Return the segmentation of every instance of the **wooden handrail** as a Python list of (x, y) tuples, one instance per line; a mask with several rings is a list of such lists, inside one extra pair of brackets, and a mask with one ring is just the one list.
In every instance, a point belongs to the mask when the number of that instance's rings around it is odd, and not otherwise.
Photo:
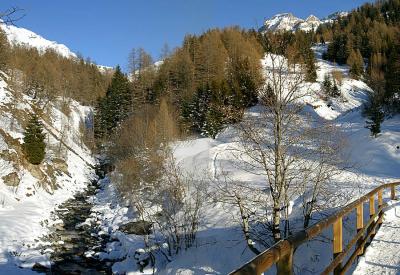
[[(328, 274), (333, 271), (336, 274), (343, 274), (357, 257), (363, 253), (365, 246), (370, 238), (372, 239), (382, 221), (384, 209), (387, 205), (383, 203), (383, 190), (390, 188), (390, 199), (394, 200), (396, 195), (395, 192), (395, 187), (400, 185), (400, 181), (381, 185), (360, 198), (345, 206), (340, 210), (315, 224), (285, 239), (280, 241), (254, 258), (238, 269), (230, 273), (232, 275), (255, 274), (260, 274), (269, 269), (272, 265), (277, 264), (277, 268), (278, 274), (287, 274), (293, 273), (292, 265), (293, 251), (299, 246), (305, 242), (321, 234), (324, 229), (333, 226), (334, 258), (328, 267), (324, 270), (323, 274)], [(343, 249), (342, 228), (342, 218), (354, 210), (356, 208), (357, 226), (357, 233), (349, 243)], [(369, 201), (370, 219), (364, 225), (363, 216), (363, 206), (366, 201)], [(342, 268), (341, 262), (355, 244), (355, 250)], [(378, 209), (374, 208), (377, 193)], [(285, 269), (281, 270), (282, 265)]]

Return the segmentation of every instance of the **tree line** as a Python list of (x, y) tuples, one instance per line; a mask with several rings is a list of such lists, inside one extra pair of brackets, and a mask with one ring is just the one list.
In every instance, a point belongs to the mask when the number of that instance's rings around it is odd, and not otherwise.
[[(106, 96), (98, 102), (97, 114), (101, 117), (111, 112), (113, 108), (119, 108), (118, 112), (123, 118), (133, 114), (144, 104), (158, 104), (161, 98), (165, 98), (178, 112), (179, 124), (182, 130), (188, 132), (194, 132), (215, 138), (217, 134), (226, 124), (234, 122), (240, 119), (244, 109), (257, 103), (257, 93), (263, 82), (260, 60), (263, 54), (263, 50), (254, 31), (247, 31), (234, 27), (230, 28), (210, 30), (198, 36), (194, 35), (187, 35), (184, 39), (182, 46), (170, 52), (166, 46), (163, 51), (164, 58), (159, 66), (153, 65), (152, 57), (142, 49), (134, 49), (129, 56), (129, 78), (129, 82), (126, 75), (124, 80), (119, 70), (114, 76), (120, 75), (118, 82), (127, 84), (126, 96), (120, 108), (110, 103), (118, 97), (117, 93), (107, 92)], [(111, 128), (105, 125), (110, 122), (104, 122), (98, 129), (97, 136), (103, 136), (103, 128), (110, 133)], [(118, 122), (122, 119), (113, 116)], [(110, 123), (115, 127), (117, 122)], [(112, 85), (108, 88), (113, 89)]]
[(0, 29), (0, 70), (8, 74), (10, 86), (14, 86), (40, 103), (44, 104), (54, 101), (58, 98), (72, 98), (85, 105), (93, 105), (98, 98), (104, 95), (110, 79), (109, 73), (100, 71), (96, 64), (90, 59), (85, 59), (81, 56), (74, 58), (68, 58), (62, 56), (53, 50), (49, 49), (43, 52), (39, 51), (38, 49), (21, 45), (10, 45), (4, 32)]
[(370, 94), (369, 101), (365, 109), (365, 114), (368, 118), (368, 125), (373, 135), (377, 135), (380, 131), (380, 125), (384, 118), (400, 112), (399, 90), (400, 84), (400, 28), (399, 24), (400, 20), (400, 0), (386, 0), (373, 3), (367, 3), (354, 10), (347, 15), (330, 24), (321, 25), (316, 32), (315, 37), (316, 42), (329, 42), (324, 58), (339, 64), (347, 64), (350, 68), (350, 73), (352, 77), (365, 79), (374, 92)]

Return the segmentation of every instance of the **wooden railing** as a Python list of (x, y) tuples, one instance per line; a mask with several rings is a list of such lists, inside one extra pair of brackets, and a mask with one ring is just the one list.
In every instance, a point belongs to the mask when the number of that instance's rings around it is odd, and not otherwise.
[[(383, 191), (390, 188), (390, 198), (395, 201), (395, 187), (400, 185), (400, 182), (395, 182), (382, 185), (376, 188), (367, 194), (347, 205), (334, 214), (324, 219), (308, 228), (297, 233), (284, 240), (279, 241), (274, 245), (260, 254), (240, 268), (230, 274), (234, 275), (251, 274), (260, 274), (269, 269), (272, 265), (276, 264), (277, 274), (293, 274), (293, 253), (296, 248), (303, 243), (321, 234), (323, 230), (332, 225), (333, 231), (333, 260), (321, 274), (329, 274), (332, 272), (335, 274), (344, 274), (359, 255), (362, 255), (368, 240), (372, 240), (377, 230), (382, 223), (384, 209), (387, 205), (383, 201)], [(343, 248), (343, 217), (355, 210), (356, 214), (356, 235)], [(364, 224), (364, 203), (369, 202), (369, 220)], [(355, 248), (351, 255), (344, 261), (355, 245)], [(379, 208), (375, 208), (375, 199)]]

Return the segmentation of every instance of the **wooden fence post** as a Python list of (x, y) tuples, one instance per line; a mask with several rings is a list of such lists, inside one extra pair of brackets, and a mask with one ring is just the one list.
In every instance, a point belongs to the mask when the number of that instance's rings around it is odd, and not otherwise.
[(293, 254), (294, 250), (292, 246), (291, 245), (290, 251), (287, 255), (283, 257), (278, 261), (276, 263), (277, 271), (277, 275), (290, 275), (294, 274), (293, 269)]
[(395, 186), (393, 183), (391, 186), (391, 200), (395, 200), (396, 198), (395, 190)]
[[(343, 250), (343, 237), (342, 239), (343, 234), (342, 217), (339, 217), (333, 224), (333, 254), (334, 258), (338, 256)], [(337, 265), (337, 266), (334, 270), (334, 274), (340, 274), (342, 267), (341, 263)]]
[[(378, 192), (378, 210), (381, 206), (382, 208), (383, 202), (383, 192), (381, 188)], [(378, 219), (378, 227), (379, 225), (378, 229), (380, 227), (383, 222), (383, 219)]]
[[(357, 233), (364, 228), (363, 210), (364, 204), (362, 201), (356, 208), (357, 226)], [(360, 247), (360, 251), (359, 251), (358, 255), (362, 255), (364, 252), (364, 248), (362, 245), (362, 243), (363, 241), (361, 237), (360, 240), (357, 241), (357, 246)]]
[[(370, 215), (370, 219), (375, 213), (375, 197), (376, 196), (372, 195), (369, 200), (369, 205)], [(375, 229), (372, 229), (372, 232), (370, 240), (372, 241), (373, 237), (374, 238), (376, 231), (375, 233)]]

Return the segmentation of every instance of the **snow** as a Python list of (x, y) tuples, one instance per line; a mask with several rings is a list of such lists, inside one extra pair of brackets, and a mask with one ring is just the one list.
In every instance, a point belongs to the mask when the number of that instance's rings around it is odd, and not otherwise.
[(18, 45), (37, 48), (42, 53), (49, 49), (53, 50), (62, 56), (68, 58), (77, 57), (75, 53), (74, 53), (64, 45), (58, 43), (54, 41), (50, 41), (35, 33), (29, 30), (19, 27), (14, 26), (12, 25), (0, 24), (0, 26), (6, 34), (9, 41), (12, 45)]
[(317, 17), (313, 15), (308, 16), (305, 20), (297, 17), (290, 13), (283, 13), (275, 15), (269, 19), (265, 20), (264, 25), (260, 29), (261, 32), (265, 32), (270, 31), (274, 32), (281, 31), (290, 31), (294, 32), (298, 30), (309, 32), (313, 30), (315, 31), (321, 24), (331, 23), (338, 18), (347, 16), (349, 14), (346, 12), (339, 12), (332, 14), (322, 20)]
[[(39, 239), (49, 231), (47, 225), (57, 221), (51, 221), (50, 213), (60, 204), (70, 198), (77, 192), (85, 189), (87, 185), (95, 176), (92, 168), (87, 163), (94, 165), (95, 161), (90, 152), (80, 141), (80, 123), (91, 110), (72, 100), (70, 104), (71, 111), (69, 117), (64, 114), (53, 104), (47, 106), (50, 114), (49, 121), (43, 122), (59, 139), (64, 129), (64, 142), (81, 156), (84, 160), (68, 150), (57, 152), (60, 142), (48, 133), (46, 140), (47, 146), (45, 159), (40, 168), (31, 166), (25, 163), (24, 158), (21, 154), (20, 146), (23, 136), (23, 129), (22, 124), (26, 117), (31, 111), (32, 99), (22, 95), (8, 87), (5, 81), (0, 79), (0, 214), (0, 273), (7, 272), (7, 274), (29, 274), (34, 272), (27, 269), (21, 269), (17, 267), (30, 267), (37, 263), (47, 266), (51, 264), (48, 258), (50, 250), (41, 255), (39, 248), (46, 241)], [(59, 171), (50, 171), (48, 167), (57, 169), (53, 162), (53, 157), (60, 157), (64, 160), (69, 173)], [(4, 177), (11, 175), (13, 172), (19, 180), (18, 186), (10, 186), (5, 184)], [(33, 175), (41, 171), (45, 178), (39, 179)], [(58, 188), (53, 188), (48, 184), (48, 180)], [(51, 175), (55, 177), (52, 183)]]
[[(66, 58), (77, 58), (77, 55), (66, 46), (55, 41), (51, 41), (45, 38), (40, 35), (29, 30), (24, 28), (12, 25), (8, 25), (0, 22), (0, 27), (5, 33), (10, 44), (32, 48), (36, 48), (40, 53), (44, 53), (48, 50), (52, 50), (62, 56)], [(109, 66), (100, 65), (96, 65), (100, 72), (105, 73), (112, 72), (113, 68)]]
[[(349, 155), (354, 167), (340, 176), (332, 187), (343, 193), (342, 203), (346, 203), (350, 200), (364, 194), (381, 183), (395, 180), (400, 162), (399, 151), (396, 146), (400, 144), (400, 117), (396, 116), (385, 121), (382, 126), (382, 134), (376, 139), (371, 137), (361, 113), (362, 106), (371, 90), (364, 82), (349, 78), (347, 66), (341, 66), (322, 60), (321, 56), (326, 46), (319, 45), (313, 48), (316, 53), (318, 82), (313, 84), (305, 84), (304, 89), (310, 89), (312, 93), (303, 100), (309, 107), (307, 112), (324, 120), (332, 120), (348, 139)], [(229, 208), (222, 203), (213, 201), (211, 197), (203, 211), (201, 226), (194, 245), (174, 258), (171, 263), (159, 263), (156, 268), (158, 274), (225, 274), (233, 270), (254, 256), (247, 248), (240, 228), (235, 218), (237, 210)], [(174, 156), (184, 170), (217, 181), (223, 173), (228, 174), (231, 180), (245, 182), (257, 189), (264, 184), (262, 178), (239, 169), (232, 152), (239, 147), (235, 127), (228, 127), (214, 139), (200, 138), (178, 142), (172, 145)], [(140, 274), (136, 264), (137, 260), (135, 252), (139, 252), (144, 246), (143, 237), (125, 234), (118, 230), (121, 225), (134, 219), (135, 215), (119, 200), (117, 191), (108, 177), (99, 182), (103, 187), (94, 199), (95, 206), (92, 210), (91, 218), (99, 224), (101, 232), (111, 236), (105, 252), (96, 255), (103, 259), (112, 259), (116, 261), (113, 266), (113, 271), (117, 274)], [(318, 242), (312, 242), (295, 253), (295, 261), (298, 266), (309, 273), (321, 271), (325, 258), (329, 260), (331, 253), (329, 249)], [(343, 81), (339, 87), (342, 97), (326, 100), (321, 93), (321, 84), (326, 74), (330, 74), (334, 71), (340, 71), (343, 75)], [(246, 111), (246, 116), (259, 118), (259, 109), (257, 106)], [(298, 215), (301, 210), (296, 199), (291, 204), (291, 215)], [(271, 56), (266, 56), (262, 63), (267, 73), (271, 66)], [(152, 274), (152, 269), (145, 270), (145, 274)], [(282, 60), (282, 57), (274, 57)]]
[[(363, 81), (355, 80), (349, 77), (347, 66), (339, 66), (321, 59), (321, 55), (327, 46), (319, 45), (313, 48), (316, 53), (318, 82), (305, 84), (301, 89), (308, 89), (312, 92), (302, 100), (308, 105), (306, 112), (323, 120), (328, 120), (335, 124), (347, 139), (347, 150), (352, 167), (336, 178), (331, 188), (340, 194), (338, 203), (342, 205), (366, 193), (381, 183), (395, 181), (398, 176), (398, 168), (400, 164), (400, 149), (396, 149), (400, 144), (400, 115), (386, 120), (382, 125), (382, 134), (375, 138), (371, 138), (369, 130), (365, 128), (365, 119), (361, 114), (362, 106), (371, 90)], [(237, 210), (215, 200), (211, 196), (204, 209), (200, 228), (194, 245), (174, 258), (170, 263), (157, 263), (156, 268), (158, 274), (226, 274), (243, 264), (254, 256), (247, 248), (243, 235), (235, 217), (237, 217)], [(239, 148), (237, 133), (234, 127), (228, 127), (214, 139), (206, 138), (199, 138), (178, 142), (172, 145), (174, 156), (184, 170), (209, 180), (212, 188), (215, 181), (226, 175), (234, 182), (244, 182), (258, 191), (265, 184), (262, 177), (244, 171), (240, 168), (233, 152)], [(104, 258), (117, 260), (112, 269), (117, 274), (141, 274), (136, 265), (135, 252), (143, 248), (143, 237), (124, 234), (118, 230), (120, 225), (131, 220), (136, 216), (118, 201), (117, 192), (107, 177), (103, 182), (104, 187), (95, 200), (94, 216), (100, 221), (102, 230), (109, 233), (112, 241), (107, 245), (107, 251), (99, 256)], [(295, 262), (300, 274), (309, 274), (320, 273), (332, 256), (329, 242), (316, 240), (301, 246), (295, 256)], [(335, 71), (342, 71), (343, 81), (339, 87), (342, 97), (325, 99), (321, 91), (321, 85), (325, 75)], [(301, 214), (300, 202), (296, 198), (290, 202), (292, 218)], [(260, 117), (259, 106), (247, 110), (245, 116), (256, 119)], [(267, 56), (262, 62), (267, 74), (271, 66), (271, 56)], [(330, 238), (331, 232), (325, 232), (325, 238)], [(148, 268), (144, 274), (151, 274), (152, 270)]]
[[(55, 103), (49, 106), (50, 117), (44, 123), (47, 128), (82, 157), (64, 149), (69, 176), (65, 173), (57, 177), (56, 182), (59, 187), (55, 190), (45, 190), (29, 169), (12, 159), (0, 158), (0, 270), (9, 274), (32, 274), (30, 270), (17, 268), (17, 266), (30, 267), (36, 262), (46, 265), (50, 264), (48, 257), (49, 249), (43, 256), (37, 249), (44, 241), (39, 240), (47, 231), (45, 223), (53, 224), (59, 222), (50, 220), (50, 212), (64, 201), (70, 198), (77, 192), (84, 189), (86, 185), (94, 176), (89, 164), (93, 165), (95, 161), (90, 152), (80, 141), (79, 129), (83, 119), (91, 113), (91, 109), (72, 100), (68, 103), (72, 112), (67, 117)], [(347, 66), (340, 66), (321, 59), (322, 53), (327, 48), (323, 44), (313, 47), (317, 60), (317, 83), (305, 83), (302, 89), (312, 92), (302, 100), (308, 105), (306, 112), (324, 121), (330, 121), (336, 125), (347, 139), (349, 158), (354, 165), (347, 171), (337, 177), (331, 187), (342, 195), (340, 203), (346, 203), (383, 183), (397, 180), (400, 161), (400, 115), (386, 120), (382, 125), (382, 133), (376, 138), (372, 138), (361, 114), (362, 106), (371, 90), (363, 81), (350, 79)], [(162, 262), (157, 264), (157, 274), (225, 274), (240, 266), (254, 256), (247, 248), (241, 229), (236, 220), (237, 210), (215, 200), (211, 195), (203, 210), (199, 232), (193, 246), (179, 254), (168, 263)], [(214, 139), (195, 137), (191, 140), (177, 142), (171, 146), (175, 157), (184, 170), (209, 181), (211, 185), (227, 174), (232, 181), (243, 182), (258, 191), (265, 183), (261, 176), (249, 173), (240, 168), (233, 152), (240, 147), (235, 127), (229, 126)], [(110, 235), (110, 240), (104, 252), (98, 253), (89, 250), (85, 254), (114, 260), (113, 271), (117, 274), (141, 274), (136, 265), (138, 254), (143, 253), (144, 243), (143, 236), (125, 234), (119, 230), (120, 226), (135, 219), (135, 215), (120, 199), (113, 183), (107, 177), (99, 182), (102, 188), (92, 199), (94, 204), (90, 218), (81, 225), (94, 221), (100, 228), (99, 234)], [(356, 274), (392, 272), (398, 272), (399, 260), (393, 252), (386, 260), (381, 252), (380, 245), (396, 252), (396, 229), (399, 225), (397, 210), (400, 206), (394, 202), (388, 209), (385, 222), (376, 237), (376, 241), (367, 249), (365, 259), (361, 260)], [(9, 90), (5, 81), (0, 80), (0, 153), (18, 154), (10, 138), (19, 145), (22, 138), (23, 124), (8, 111), (11, 106), (21, 112), (31, 112), (29, 96), (15, 97), (15, 91)], [(301, 247), (295, 255), (295, 263), (304, 274), (318, 273), (332, 254), (329, 245), (316, 241)], [(26, 30), (10, 26), (1, 26), (8, 29), (8, 37), (12, 43), (21, 43), (44, 50), (49, 47), (55, 49), (65, 56), (74, 56), (66, 48)], [(267, 25), (274, 29), (307, 28), (320, 21), (312, 15), (305, 21), (290, 14), (281, 14), (274, 17)], [(321, 85), (325, 75), (339, 70), (343, 75), (343, 80), (339, 87), (342, 96), (336, 98), (326, 98), (321, 91)], [(47, 142), (50, 147), (45, 162), (53, 166), (52, 159), (59, 144), (59, 140), (48, 134)], [(18, 187), (5, 186), (3, 176), (16, 172), (20, 180)], [(290, 202), (292, 218), (301, 213), (299, 202), (296, 198)], [(260, 118), (260, 107), (256, 106), (246, 111), (245, 117)], [(261, 61), (266, 74), (271, 67), (271, 55)], [(145, 274), (152, 274), (152, 269), (145, 269)]]
[(386, 210), (385, 208), (384, 222), (371, 243), (367, 248), (363, 257), (360, 258), (358, 265), (353, 274), (355, 275), (370, 274), (400, 274), (400, 256), (399, 252), (400, 236), (399, 232), (400, 224), (400, 202), (390, 202)]

